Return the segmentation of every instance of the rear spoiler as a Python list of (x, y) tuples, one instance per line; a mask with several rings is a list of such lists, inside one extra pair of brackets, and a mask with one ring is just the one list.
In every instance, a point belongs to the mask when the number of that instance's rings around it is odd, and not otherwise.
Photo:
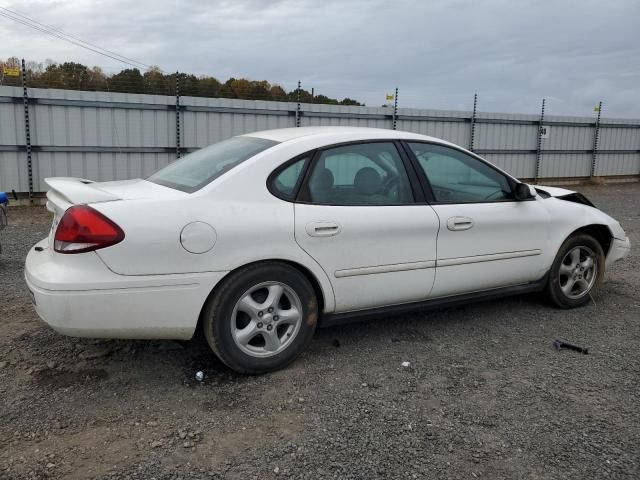
[(98, 188), (93, 181), (85, 179), (70, 177), (53, 177), (43, 180), (51, 189), (47, 192), (47, 209), (54, 213), (61, 213), (73, 205), (104, 202), (119, 200), (121, 198)]
[(50, 187), (50, 191), (46, 194), (49, 200), (55, 200), (50, 197), (57, 197), (71, 204), (84, 204), (120, 200), (120, 197), (113, 195), (94, 186), (95, 182), (85, 179), (70, 177), (50, 177), (43, 181)]

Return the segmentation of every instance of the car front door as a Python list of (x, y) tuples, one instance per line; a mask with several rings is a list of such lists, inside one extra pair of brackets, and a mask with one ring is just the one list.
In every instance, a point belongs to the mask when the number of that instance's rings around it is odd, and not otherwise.
[(546, 267), (542, 261), (548, 238), (548, 213), (538, 200), (516, 201), (512, 192), (513, 181), (503, 173), (478, 158), (458, 149), (430, 143), (406, 142), (409, 152), (413, 155), (431, 197), (430, 201), (439, 218), (440, 228), (437, 243), (437, 258), (436, 279), (430, 297), (441, 297), (527, 283), (540, 279), (544, 275)]
[(298, 244), (326, 271), (334, 290), (337, 312), (351, 311), (427, 299), (433, 285), (435, 276), (436, 244), (439, 221), (433, 209), (424, 202), (417, 178), (399, 144), (392, 141), (381, 141), (337, 146), (318, 151), (314, 156), (295, 204), (295, 237)]

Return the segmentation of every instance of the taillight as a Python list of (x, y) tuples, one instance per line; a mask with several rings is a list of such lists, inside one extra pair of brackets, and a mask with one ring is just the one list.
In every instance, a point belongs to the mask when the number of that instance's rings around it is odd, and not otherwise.
[(60, 220), (54, 236), (54, 248), (55, 252), (70, 254), (87, 252), (107, 247), (121, 242), (125, 236), (121, 228), (112, 221), (96, 210), (86, 205), (78, 205), (68, 209)]

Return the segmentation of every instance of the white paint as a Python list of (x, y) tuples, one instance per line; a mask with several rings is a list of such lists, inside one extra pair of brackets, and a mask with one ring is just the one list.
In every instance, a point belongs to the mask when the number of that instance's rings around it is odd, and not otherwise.
[(231, 271), (252, 262), (273, 259), (285, 260), (306, 267), (317, 280), (324, 297), (324, 312), (339, 312), (399, 304), (539, 280), (549, 268), (562, 242), (575, 230), (589, 224), (606, 224), (614, 238), (606, 265), (627, 255), (630, 243), (618, 222), (595, 208), (554, 198), (571, 191), (545, 187), (553, 198), (473, 204), (372, 206), (326, 206), (288, 203), (275, 197), (266, 189), (266, 179), (281, 163), (312, 149), (341, 142), (374, 139), (409, 139), (451, 144), (418, 134), (387, 130), (329, 127), (276, 130), (252, 134), (283, 142), (232, 169), (196, 193), (188, 194), (140, 180), (86, 184), (77, 179), (49, 179), (48, 207), (59, 219), (73, 203), (87, 203), (117, 223), (126, 234), (122, 243), (94, 252), (71, 255), (53, 252), (45, 238), (39, 245), (45, 250), (29, 252), (24, 273), (41, 317), (59, 332), (78, 336), (136, 338), (190, 338), (209, 293)]
[(189, 252), (195, 254), (200, 254), (205, 253), (212, 249), (216, 241), (216, 233), (214, 228), (210, 225), (204, 222), (191, 222), (182, 229), (180, 236), (180, 242), (184, 249)]

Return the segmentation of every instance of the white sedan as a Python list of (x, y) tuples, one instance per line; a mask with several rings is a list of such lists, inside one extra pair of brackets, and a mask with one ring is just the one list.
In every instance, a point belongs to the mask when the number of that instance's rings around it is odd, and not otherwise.
[(348, 127), (312, 127), (272, 130), (234, 137), (181, 158), (147, 179), (96, 183), (77, 178), (50, 178), (47, 206), (54, 216), (51, 234), (32, 248), (26, 260), (25, 276), (38, 314), (56, 331), (73, 336), (157, 339), (188, 339), (201, 328), (213, 352), (235, 371), (254, 374), (281, 368), (295, 359), (311, 340), (318, 323), (327, 325), (363, 317), (541, 290), (561, 309), (584, 305), (602, 282), (605, 268), (628, 254), (631, 245), (619, 223), (593, 206), (582, 194), (558, 188), (528, 186), (467, 150), (438, 139), (408, 132)]

